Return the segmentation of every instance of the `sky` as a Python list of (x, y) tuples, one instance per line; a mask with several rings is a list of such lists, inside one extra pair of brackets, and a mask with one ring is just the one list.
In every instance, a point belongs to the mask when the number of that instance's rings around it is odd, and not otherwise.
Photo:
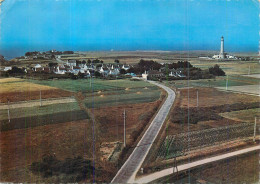
[(257, 0), (5, 0), (0, 7), (0, 53), (6, 57), (22, 55), (27, 51), (41, 50), (41, 51), (53, 49), (60, 50), (88, 51), (111, 50), (220, 50), (220, 39), (223, 34), (225, 41), (225, 51), (234, 52), (258, 52), (259, 46), (259, 4)]

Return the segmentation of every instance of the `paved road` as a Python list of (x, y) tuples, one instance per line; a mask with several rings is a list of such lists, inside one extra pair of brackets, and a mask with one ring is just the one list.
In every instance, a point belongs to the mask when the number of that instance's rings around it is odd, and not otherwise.
[(149, 151), (163, 124), (166, 118), (175, 99), (175, 92), (171, 89), (165, 86), (152, 81), (149, 81), (149, 82), (158, 86), (162, 88), (168, 93), (168, 97), (151, 123), (149, 127), (128, 159), (121, 168), (111, 182), (114, 183), (132, 183), (135, 181), (135, 177)]
[[(248, 148), (247, 148), (233, 152), (224, 154), (209, 158), (203, 159), (193, 162), (186, 164), (185, 164), (178, 166), (178, 170), (179, 172), (182, 171), (189, 169), (195, 168), (195, 167), (218, 161), (236, 156), (243, 154), (245, 154), (253, 151), (260, 150), (260, 145)], [(156, 172), (140, 178), (134, 181), (133, 183), (148, 183), (160, 178), (173, 174), (173, 168), (169, 168), (161, 171)]]

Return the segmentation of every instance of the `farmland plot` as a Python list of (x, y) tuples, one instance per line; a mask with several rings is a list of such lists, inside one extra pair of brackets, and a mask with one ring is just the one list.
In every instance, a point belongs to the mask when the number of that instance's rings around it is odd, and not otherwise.
[[(238, 124), (230, 126), (226, 126), (218, 128), (214, 128), (203, 130), (197, 131), (193, 131), (188, 133), (184, 133), (175, 135), (170, 135), (166, 137), (162, 145), (159, 150), (158, 155), (158, 157), (168, 159), (194, 149), (204, 147), (211, 146), (222, 142), (226, 142), (240, 138), (244, 138), (251, 137), (253, 136), (254, 128), (254, 124), (252, 123), (240, 123), (242, 124)], [(259, 136), (259, 131), (257, 133)]]

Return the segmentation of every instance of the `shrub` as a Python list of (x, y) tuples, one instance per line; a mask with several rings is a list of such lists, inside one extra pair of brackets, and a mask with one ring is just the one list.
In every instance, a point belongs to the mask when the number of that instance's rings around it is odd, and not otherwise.
[(216, 64), (214, 67), (209, 68), (209, 73), (214, 75), (217, 76), (225, 76), (225, 72), (219, 67), (220, 66)]
[(63, 161), (58, 160), (55, 156), (51, 155), (44, 155), (41, 162), (33, 162), (31, 165), (30, 170), (35, 174), (40, 174), (44, 177), (59, 176), (61, 176), (65, 174), (64, 180), (68, 182), (78, 182), (83, 180), (86, 178), (90, 177), (94, 168), (90, 160), (86, 160), (79, 156), (77, 157), (72, 158), (68, 158)]

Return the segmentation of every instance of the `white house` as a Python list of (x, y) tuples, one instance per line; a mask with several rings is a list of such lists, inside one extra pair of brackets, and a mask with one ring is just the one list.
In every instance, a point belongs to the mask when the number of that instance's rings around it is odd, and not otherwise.
[(33, 69), (35, 70), (33, 71), (40, 71), (42, 67), (40, 64), (36, 64)]
[(109, 73), (109, 75), (118, 75), (120, 73), (119, 69), (113, 69), (115, 70), (110, 70)]
[(142, 74), (142, 78), (146, 80), (147, 80), (148, 74), (146, 70), (145, 73)]
[(62, 67), (58, 66), (57, 69), (58, 70), (54, 73), (59, 74), (65, 74), (66, 72), (66, 71), (65, 67)]
[(127, 67), (127, 65), (123, 65), (122, 68), (122, 69), (126, 70), (130, 69), (130, 68), (129, 64)]
[(73, 67), (71, 66), (76, 66), (76, 60), (68, 60), (67, 63), (67, 65)]
[(12, 67), (6, 67), (5, 66), (4, 71), (7, 71), (12, 70)]
[(109, 70), (105, 67), (102, 66), (99, 71), (100, 71), (100, 73), (104, 74), (108, 74), (109, 72)]
[(173, 77), (177, 77), (176, 73), (173, 71), (172, 70), (169, 74), (169, 76)]

